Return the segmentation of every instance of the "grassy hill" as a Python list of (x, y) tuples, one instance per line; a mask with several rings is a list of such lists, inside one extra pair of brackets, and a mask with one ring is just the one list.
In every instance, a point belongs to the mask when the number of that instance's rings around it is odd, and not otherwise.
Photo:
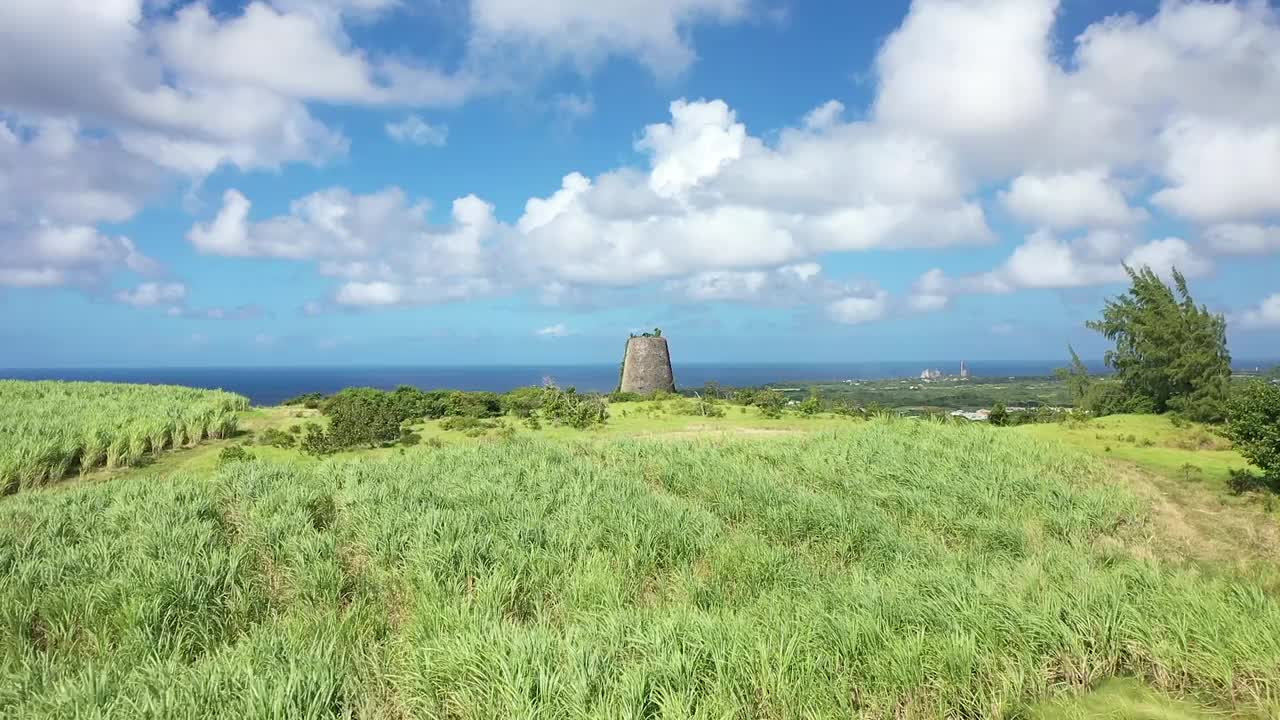
[[(1212, 571), (1151, 550), (1160, 523), (1150, 503), (1099, 459), (1007, 430), (916, 421), (746, 420), (731, 413), (715, 422), (688, 418), (639, 438), (518, 434), (513, 438), (299, 462), (290, 450), (253, 448), (263, 459), (213, 469), (212, 448), (169, 456), (201, 459), (185, 471), (164, 465), (0, 500), (0, 717), (393, 717), (486, 718), (1097, 717), (1200, 717), (1204, 707), (1245, 718), (1280, 714), (1280, 605), (1273, 591), (1245, 574)], [(717, 424), (782, 431), (766, 435), (695, 435)], [(282, 411), (260, 411), (256, 421), (291, 422)], [(1079, 695), (1116, 677), (1136, 682)], [(665, 424), (640, 412), (633, 422)]]

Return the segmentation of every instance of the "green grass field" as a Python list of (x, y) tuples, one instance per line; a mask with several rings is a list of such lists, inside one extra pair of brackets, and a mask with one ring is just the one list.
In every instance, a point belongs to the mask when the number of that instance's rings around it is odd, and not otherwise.
[[(421, 445), (349, 451), (323, 460), (263, 444), (268, 432), (326, 419), (301, 408), (256, 408), (238, 413), (236, 436), (146, 455), (141, 466), (92, 470), (81, 478), (0, 499), (0, 718), (410, 718), (981, 718), (1164, 720), (1275, 717), (1280, 711), (1280, 541), (1274, 518), (1226, 493), (1226, 476), (1245, 462), (1207, 430), (1139, 416), (1003, 429), (908, 419), (856, 420), (835, 415), (762, 417), (757, 409), (727, 406), (723, 418), (680, 415), (688, 406), (671, 401), (614, 404), (608, 424), (585, 431), (547, 425), (533, 431), (513, 417), (476, 437), (420, 422)], [(222, 448), (245, 444), (255, 460), (218, 466)]]
[[(1247, 579), (1162, 562), (1140, 551), (1150, 523), (1143, 503), (1085, 454), (1038, 444), (1010, 431), (903, 420), (835, 424), (835, 428), (800, 434), (675, 442), (662, 422), (653, 438), (520, 439), (305, 462), (264, 460), (172, 475), (145, 471), (6, 498), (0, 508), (0, 715), (17, 718), (85, 716), (129, 717), (1074, 717), (1098, 701), (1125, 717), (1186, 717), (1205, 704), (1249, 718), (1280, 711), (1280, 602)], [(1078, 694), (1114, 677), (1136, 678), (1157, 700), (1142, 704), (1112, 690)], [(287, 411), (259, 411), (258, 422), (291, 422)]]
[(1096, 455), (1130, 462), (1154, 473), (1191, 483), (1204, 483), (1225, 491), (1232, 472), (1257, 472), (1246, 459), (1231, 447), (1230, 442), (1207, 427), (1194, 424), (1178, 427), (1169, 417), (1152, 415), (1118, 415), (1094, 419), (1082, 424), (1054, 424), (1025, 425), (1011, 429), (1042, 440), (1059, 441), (1083, 448)]
[(167, 450), (196, 444), (208, 438), (221, 439), (236, 431), (237, 412), (248, 408), (248, 399), (229, 393), (170, 386), (45, 381), (39, 382), (0, 380), (0, 496), (57, 482), (72, 473), (85, 474), (103, 467), (111, 469), (138, 465)]

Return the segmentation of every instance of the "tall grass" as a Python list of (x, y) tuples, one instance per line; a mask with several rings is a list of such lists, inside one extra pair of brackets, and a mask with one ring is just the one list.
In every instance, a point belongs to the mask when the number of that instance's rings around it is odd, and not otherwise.
[(168, 386), (49, 381), (33, 382), (0, 380), (0, 495), (55, 482), (75, 472), (83, 473), (104, 466), (112, 468), (136, 464), (147, 456), (181, 444), (192, 444), (205, 437), (221, 438), (235, 431), (236, 411), (247, 408), (249, 402), (241, 396), (223, 392)]
[(420, 452), (380, 461), (335, 460), (313, 466), (232, 463), (211, 478), (134, 479), (0, 501), (0, 717), (322, 718), (982, 718), (1017, 717), (1038, 700), (1119, 675), (1263, 716), (1280, 711), (1280, 602), (1244, 579), (1161, 565), (1130, 547), (1145, 532), (1143, 507), (1123, 489), (1107, 484), (1093, 459), (986, 428), (876, 419), (847, 434), (712, 444), (511, 442)]

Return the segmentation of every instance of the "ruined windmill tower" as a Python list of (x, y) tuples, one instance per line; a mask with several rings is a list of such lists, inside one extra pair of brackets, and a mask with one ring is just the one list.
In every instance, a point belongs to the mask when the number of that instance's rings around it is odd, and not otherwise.
[(626, 347), (620, 383), (620, 391), (648, 394), (658, 391), (675, 392), (675, 386), (668, 345), (666, 338), (662, 337), (660, 331), (656, 330), (653, 334), (630, 337)]

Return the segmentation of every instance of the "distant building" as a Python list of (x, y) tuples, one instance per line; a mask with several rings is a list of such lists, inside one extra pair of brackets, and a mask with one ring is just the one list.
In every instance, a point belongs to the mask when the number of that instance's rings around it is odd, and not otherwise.
[(925, 369), (920, 376), (920, 380), (930, 380), (939, 379), (943, 377), (942, 371), (938, 369)]
[(970, 378), (970, 373), (966, 363), (962, 360), (960, 364), (960, 380), (966, 380)]

